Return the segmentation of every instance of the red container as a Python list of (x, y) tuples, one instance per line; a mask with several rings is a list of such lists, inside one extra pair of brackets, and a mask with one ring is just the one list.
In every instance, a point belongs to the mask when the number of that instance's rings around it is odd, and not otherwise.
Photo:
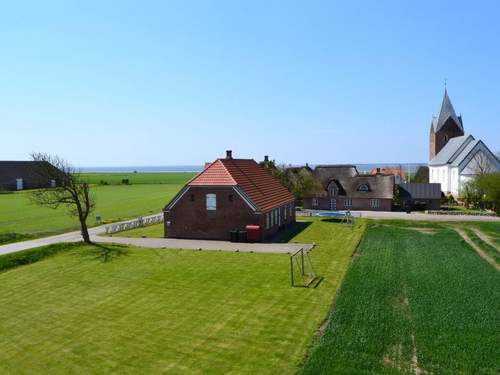
[(246, 236), (247, 242), (259, 242), (261, 239), (261, 233), (260, 226), (258, 225), (246, 225), (245, 229), (247, 233)]

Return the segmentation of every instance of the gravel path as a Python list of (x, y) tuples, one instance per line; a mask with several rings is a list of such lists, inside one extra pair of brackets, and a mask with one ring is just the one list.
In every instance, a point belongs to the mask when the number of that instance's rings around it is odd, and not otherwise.
[[(273, 243), (234, 243), (227, 241), (199, 240), (175, 239), (151, 238), (135, 238), (117, 237), (116, 234), (112, 237), (98, 236), (105, 233), (105, 225), (90, 228), (89, 233), (93, 242), (122, 244), (141, 247), (152, 248), (162, 248), (200, 250), (212, 250), (249, 252), (262, 253), (278, 253), (285, 254), (295, 252), (301, 249), (308, 251), (313, 248), (313, 244)], [(63, 234), (42, 238), (14, 243), (0, 246), (0, 255), (53, 244), (65, 242), (77, 242), (83, 240), (79, 231), (74, 231)]]

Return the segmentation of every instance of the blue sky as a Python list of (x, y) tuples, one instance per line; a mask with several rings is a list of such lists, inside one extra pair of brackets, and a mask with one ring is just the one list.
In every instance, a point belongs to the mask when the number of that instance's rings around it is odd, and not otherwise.
[(3, 2), (0, 6), (0, 159), (26, 159), (31, 151), (43, 151), (57, 154), (80, 166), (102, 166), (199, 164), (223, 155), (226, 148), (232, 148), (235, 156), (261, 159), (266, 153), (281, 163), (314, 163), (426, 162), (428, 153), (428, 132), (432, 115), (438, 111), (442, 99), (444, 78), (456, 111), (463, 114), (465, 131), (484, 140), (494, 153), (500, 150), (500, 3), (493, 1), (365, 1), (361, 2), (251, 1), (132, 1), (36, 2)]

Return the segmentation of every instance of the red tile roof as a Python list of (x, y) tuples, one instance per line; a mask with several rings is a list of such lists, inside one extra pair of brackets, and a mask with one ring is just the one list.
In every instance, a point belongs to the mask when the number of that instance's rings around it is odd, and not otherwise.
[(383, 175), (398, 175), (402, 178), (406, 178), (406, 174), (399, 168), (372, 168), (370, 172), (371, 175), (375, 175), (378, 173), (382, 174)]
[(257, 207), (262, 211), (266, 211), (271, 209), (294, 201), (294, 196), (273, 176), (264, 168), (251, 159), (229, 159), (218, 159), (207, 167), (200, 173), (186, 184), (190, 186), (238, 186)]
[(205, 166), (205, 169), (188, 182), (187, 184), (193, 186), (236, 186), (237, 184), (220, 159), (216, 160), (216, 161)]

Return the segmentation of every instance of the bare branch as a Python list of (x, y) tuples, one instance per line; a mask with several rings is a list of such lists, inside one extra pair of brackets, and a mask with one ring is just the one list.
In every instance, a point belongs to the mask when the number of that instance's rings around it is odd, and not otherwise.
[(66, 206), (71, 216), (75, 216), (79, 219), (82, 235), (85, 242), (90, 242), (86, 221), (89, 215), (93, 211), (95, 204), (88, 183), (82, 181), (78, 172), (65, 160), (57, 156), (53, 156), (43, 153), (33, 153), (31, 156), (36, 163), (32, 171), (35, 178), (45, 182), (51, 181), (51, 187), (34, 190), (30, 193), (30, 200), (37, 205), (49, 207), (53, 209), (58, 209), (61, 205)]

